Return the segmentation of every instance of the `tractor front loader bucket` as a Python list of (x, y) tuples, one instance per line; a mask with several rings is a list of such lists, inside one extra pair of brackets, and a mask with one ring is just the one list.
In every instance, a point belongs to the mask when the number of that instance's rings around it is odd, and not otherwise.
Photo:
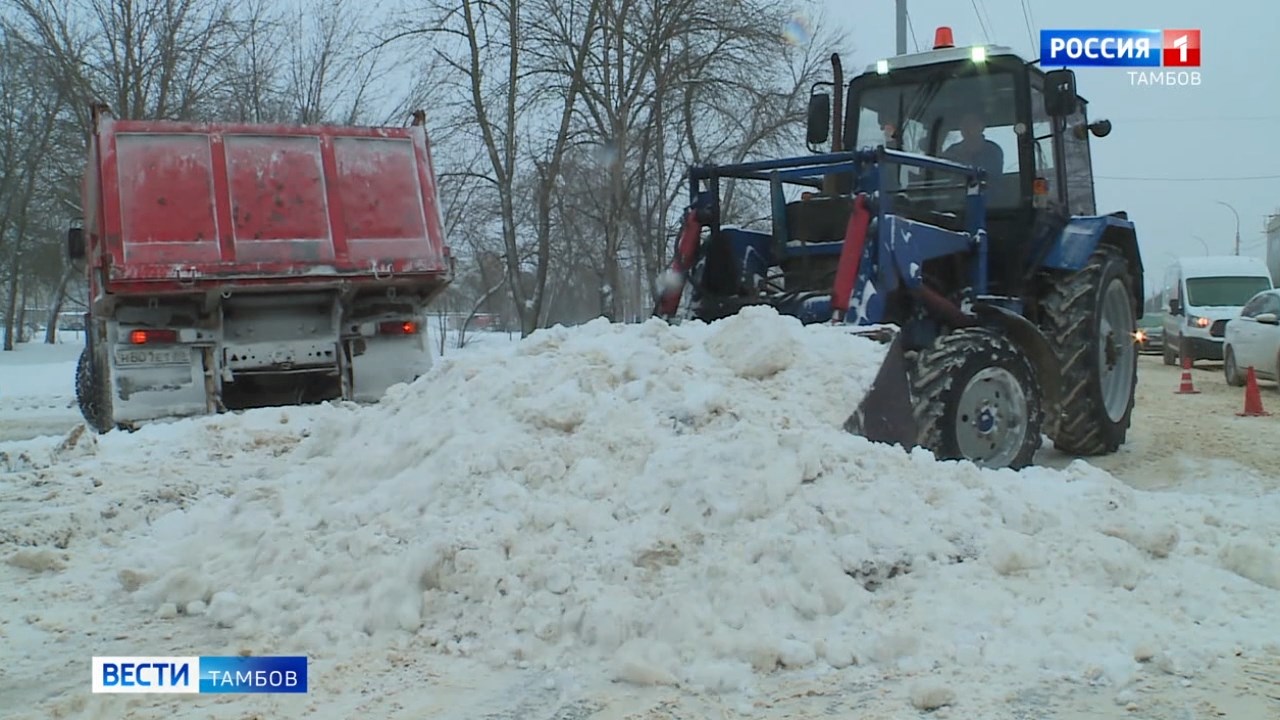
[(844, 424), (844, 430), (876, 442), (899, 445), (908, 451), (916, 445), (919, 434), (914, 415), (906, 360), (900, 335), (896, 335), (893, 339), (883, 362), (871, 386), (857, 408)]

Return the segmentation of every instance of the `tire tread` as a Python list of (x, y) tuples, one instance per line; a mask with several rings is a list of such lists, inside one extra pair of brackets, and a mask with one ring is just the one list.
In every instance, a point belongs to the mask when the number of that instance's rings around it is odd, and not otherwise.
[(1127, 264), (1119, 249), (1102, 244), (1093, 254), (1083, 269), (1060, 278), (1050, 289), (1042, 303), (1042, 329), (1061, 362), (1062, 389), (1056, 420), (1050, 424), (1049, 431), (1056, 447), (1066, 453), (1088, 456), (1101, 455), (1115, 452), (1123, 442), (1130, 426), (1136, 381), (1131, 388), (1128, 408), (1118, 423), (1111, 422), (1102, 399), (1101, 380), (1094, 357), (1097, 341), (1097, 315), (1103, 291), (1102, 283), (1109, 265), (1119, 262), (1125, 283), (1132, 281)]
[(1021, 359), (1023, 373), (1030, 381), (1031, 387), (1026, 388), (1031, 416), (1027, 421), (1035, 428), (1034, 437), (1010, 465), (1016, 469), (1029, 464), (1040, 441), (1041, 411), (1039, 400), (1039, 388), (1035, 383), (1035, 373), (1029, 361), (1009, 338), (991, 329), (979, 327), (956, 330), (940, 337), (931, 345), (918, 353), (910, 376), (914, 418), (918, 432), (917, 444), (931, 451), (940, 459), (957, 459), (947, 449), (943, 431), (952, 384), (957, 378), (964, 365), (975, 355), (980, 353), (1013, 356)]

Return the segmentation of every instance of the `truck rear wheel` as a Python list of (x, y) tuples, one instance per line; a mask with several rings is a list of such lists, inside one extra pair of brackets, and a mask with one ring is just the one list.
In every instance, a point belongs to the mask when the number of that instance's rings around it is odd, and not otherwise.
[(1045, 334), (1061, 362), (1062, 384), (1057, 418), (1051, 430), (1055, 447), (1065, 453), (1088, 456), (1115, 452), (1125, 441), (1133, 409), (1137, 374), (1136, 312), (1131, 292), (1132, 280), (1127, 261), (1117, 248), (1104, 245), (1097, 248), (1083, 269), (1058, 279), (1045, 298), (1043, 304)]
[(113, 426), (109, 392), (101, 373), (97, 370), (88, 346), (80, 354), (77, 366), (75, 382), (76, 397), (79, 408), (87, 424), (98, 433), (107, 433)]
[(1030, 360), (1010, 339), (990, 328), (976, 327), (959, 329), (941, 337), (918, 354), (911, 376), (914, 416), (919, 433), (917, 444), (932, 451), (938, 459), (967, 459), (982, 467), (1019, 469), (1030, 464), (1041, 443), (1042, 412), (1040, 387)]

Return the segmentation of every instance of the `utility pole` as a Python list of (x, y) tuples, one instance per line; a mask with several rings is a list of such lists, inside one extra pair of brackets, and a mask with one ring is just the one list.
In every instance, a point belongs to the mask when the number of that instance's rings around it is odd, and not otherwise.
[(907, 53), (907, 0), (895, 0), (896, 4), (897, 55), (903, 55)]
[(1223, 201), (1216, 201), (1217, 203), (1230, 209), (1235, 217), (1236, 224), (1235, 237), (1235, 255), (1240, 256), (1240, 223), (1239, 214), (1233, 206)]

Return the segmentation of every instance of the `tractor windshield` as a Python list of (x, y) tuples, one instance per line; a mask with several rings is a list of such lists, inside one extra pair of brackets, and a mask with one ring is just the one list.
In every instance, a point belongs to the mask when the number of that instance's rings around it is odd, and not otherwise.
[[(1018, 132), (1025, 130), (1017, 115), (1016, 77), (1011, 71), (974, 71), (971, 63), (905, 70), (895, 74), (862, 76), (852, 84), (850, 103), (851, 148), (871, 148), (879, 145), (980, 166), (988, 172), (988, 207), (1017, 207), (1020, 198)], [(956, 176), (901, 167), (895, 184), (912, 198), (933, 200), (935, 205), (959, 207), (963, 197), (962, 180)]]

